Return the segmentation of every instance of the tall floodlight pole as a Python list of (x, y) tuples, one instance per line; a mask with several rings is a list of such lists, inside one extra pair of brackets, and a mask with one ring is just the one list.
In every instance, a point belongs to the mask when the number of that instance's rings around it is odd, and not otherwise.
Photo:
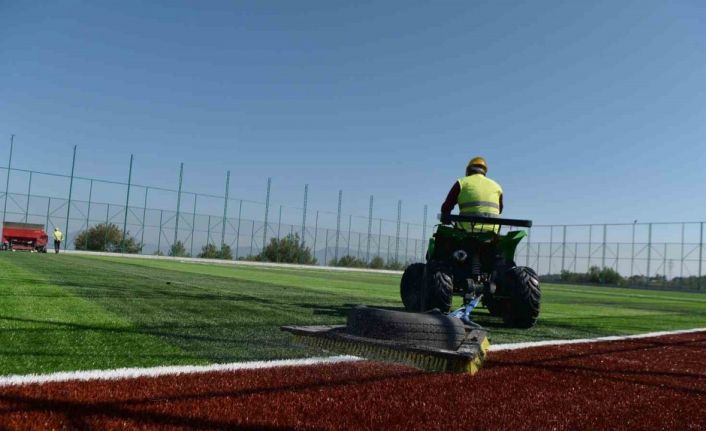
[(305, 243), (306, 221), (307, 212), (308, 196), (308, 184), (305, 184), (304, 190), (303, 209), (302, 225), (301, 232), (301, 244), (304, 245)]
[(221, 247), (223, 249), (225, 242), (225, 234), (227, 218), (227, 214), (229, 194), (230, 175), (230, 171), (227, 171), (227, 175), (225, 189), (224, 209), (222, 223)]
[(10, 147), (10, 151), (7, 168), (6, 183), (5, 194), (4, 198), (3, 219), (3, 226), (6, 220), (6, 211), (9, 189), (9, 182), (11, 169), (11, 165), (14, 143), (14, 134), (12, 134), (11, 137)]
[(367, 233), (366, 256), (366, 262), (370, 262), (370, 249), (372, 234), (372, 225), (373, 209), (374, 199), (373, 195), (370, 195), (369, 202), (369, 210), (368, 229)]
[(74, 145), (73, 149), (72, 166), (71, 171), (69, 193), (68, 197), (67, 212), (66, 222), (65, 235), (66, 235), (64, 243), (64, 249), (66, 249), (68, 242), (68, 236), (70, 216), (72, 193), (73, 184), (75, 168), (76, 152), (76, 145)]
[(341, 214), (342, 202), (342, 190), (339, 190), (338, 199), (337, 221), (336, 232), (335, 246), (334, 255), (334, 260), (338, 263), (338, 249), (339, 245), (340, 227)]
[(135, 155), (131, 154), (130, 159), (128, 180), (127, 187), (126, 199), (124, 219), (122, 240), (121, 245), (121, 250), (123, 254), (125, 251), (125, 245), (127, 230), (126, 232), (127, 226), (127, 221), (128, 215), (130, 194), (131, 184), (132, 171), (133, 167), (134, 156)]
[(271, 184), (271, 177), (268, 176), (267, 185), (265, 209), (263, 232), (262, 248), (263, 252), (266, 245), (267, 232), (268, 226), (268, 218), (270, 198)]
[(180, 212), (180, 205), (182, 188), (183, 178), (183, 163), (184, 162), (180, 163), (179, 182), (178, 189), (177, 202), (175, 222), (174, 239), (172, 245), (173, 246), (175, 245), (178, 239), (178, 231)]

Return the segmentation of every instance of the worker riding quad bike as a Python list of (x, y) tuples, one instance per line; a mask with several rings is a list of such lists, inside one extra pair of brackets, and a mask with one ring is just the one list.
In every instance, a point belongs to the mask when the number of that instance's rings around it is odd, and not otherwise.
[(472, 215), (451, 215), (444, 217), (442, 222), (453, 225), (440, 224), (430, 240), (425, 263), (414, 263), (405, 270), (401, 280), (401, 297), (406, 310), (412, 312), (424, 312), (436, 308), (446, 313), (450, 311), (453, 294), (460, 294), (463, 298), (463, 306), (449, 314), (471, 325), (475, 325), (470, 319), (471, 312), (481, 301), (491, 315), (500, 317), (510, 327), (528, 328), (535, 325), (540, 311), (541, 293), (538, 276), (534, 269), (515, 265), (514, 258), (516, 247), (527, 234), (524, 230), (509, 231), (504, 235), (499, 234), (501, 226), (531, 227), (532, 222), (528, 220), (518, 220)]

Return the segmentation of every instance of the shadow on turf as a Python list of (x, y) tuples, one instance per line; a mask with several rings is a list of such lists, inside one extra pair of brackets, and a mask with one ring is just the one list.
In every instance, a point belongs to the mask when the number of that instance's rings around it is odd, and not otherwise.
[[(13, 407), (0, 407), (0, 415), (18, 413), (30, 418), (32, 413), (51, 413), (60, 415), (69, 421), (72, 429), (94, 429), (95, 418), (117, 419), (141, 426), (152, 425), (173, 427), (178, 426), (199, 429), (258, 430), (279, 430), (292, 429), (288, 426), (276, 427), (262, 424), (244, 425), (235, 422), (199, 417), (194, 417), (194, 411), (186, 410), (183, 415), (176, 413), (170, 414), (152, 411), (136, 411), (142, 404), (148, 408), (156, 402), (154, 396), (116, 401), (101, 401), (87, 402), (63, 400), (48, 396), (35, 397), (19, 394), (0, 394), (0, 402), (9, 404)], [(197, 392), (188, 394), (166, 395), (157, 397), (160, 403), (180, 403), (188, 400), (199, 403), (218, 398), (234, 399), (252, 396), (275, 396), (281, 393), (298, 393), (345, 386), (366, 384), (384, 381), (392, 382), (413, 379), (426, 373), (413, 369), (397, 370), (380, 375), (356, 378), (347, 377), (315, 382), (236, 390)]]
[[(542, 357), (534, 357), (528, 360), (516, 361), (493, 360), (488, 362), (487, 368), (525, 367), (555, 373), (578, 374), (588, 374), (597, 379), (602, 379), (625, 383), (668, 389), (689, 394), (706, 395), (706, 390), (693, 388), (679, 385), (676, 380), (682, 379), (690, 383), (697, 381), (706, 382), (706, 376), (703, 369), (693, 372), (660, 371), (652, 369), (635, 370), (617, 367), (613, 369), (578, 365), (564, 364), (560, 362), (585, 359), (607, 355), (636, 352), (641, 351), (648, 357), (657, 358), (666, 354), (665, 349), (670, 347), (693, 351), (695, 356), (702, 357), (706, 352), (706, 336), (699, 340), (669, 341), (663, 341), (659, 339), (634, 339), (624, 341), (630, 345), (604, 349), (589, 349), (583, 352), (573, 352), (562, 354), (558, 352), (554, 355), (545, 353)], [(654, 378), (664, 377), (668, 382), (661, 381), (657, 382), (640, 378)], [(573, 349), (584, 345), (571, 345)], [(664, 350), (656, 353), (655, 350)]]

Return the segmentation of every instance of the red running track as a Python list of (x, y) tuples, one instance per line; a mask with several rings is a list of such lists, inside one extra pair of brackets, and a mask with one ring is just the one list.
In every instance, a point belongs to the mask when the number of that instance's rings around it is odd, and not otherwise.
[(470, 429), (488, 430), (669, 429), (706, 429), (706, 332), (684, 335), (625, 341), (545, 347), (492, 353), (486, 367), (476, 376), (424, 373), (408, 368), (368, 362), (124, 380), (58, 383), (0, 388), (0, 425), (5, 429), (148, 429), (338, 430), (343, 429), (425, 430)]

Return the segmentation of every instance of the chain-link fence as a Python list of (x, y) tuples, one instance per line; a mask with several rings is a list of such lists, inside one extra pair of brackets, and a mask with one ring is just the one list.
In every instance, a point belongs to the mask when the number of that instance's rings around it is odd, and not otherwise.
[[(0, 169), (0, 175), (7, 180), (0, 197), (3, 207), (3, 220), (44, 224), (50, 230), (57, 226), (65, 232), (65, 245), (74, 249), (77, 235), (86, 228), (102, 224), (114, 224), (125, 231), (139, 243), (143, 254), (168, 254), (175, 241), (180, 241), (189, 255), (196, 256), (206, 244), (230, 246), (234, 259), (257, 255), (271, 239), (296, 233), (312, 251), (320, 265), (345, 256), (353, 256), (367, 263), (377, 255), (387, 262), (407, 263), (424, 259), (428, 239), (434, 228), (426, 206), (418, 211), (421, 220), (414, 222), (404, 221), (402, 201), (397, 201), (397, 218), (393, 220), (375, 217), (376, 204), (371, 195), (366, 215), (345, 214), (342, 210), (343, 192), (339, 192), (337, 202), (332, 202), (333, 212), (308, 208), (308, 185), (304, 187), (301, 207), (274, 204), (270, 199), (271, 181), (267, 180), (267, 192), (262, 202), (233, 198), (228, 195), (229, 173), (226, 181), (225, 196), (184, 191), (180, 180), (178, 189), (164, 188), (13, 168), (9, 166)], [(616, 272), (624, 284), (704, 289), (704, 222), (662, 223), (635, 223), (625, 224), (559, 225), (535, 225), (517, 249), (516, 263), (534, 268), (546, 280), (581, 281), (571, 274), (588, 274), (592, 267)], [(124, 197), (124, 202), (103, 202), (103, 196)], [(599, 282), (614, 283), (604, 270), (599, 276)]]

